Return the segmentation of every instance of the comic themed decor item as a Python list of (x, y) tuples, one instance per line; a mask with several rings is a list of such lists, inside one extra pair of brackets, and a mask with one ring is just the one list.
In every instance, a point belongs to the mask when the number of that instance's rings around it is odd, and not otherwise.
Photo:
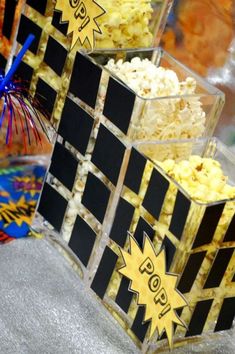
[(35, 213), (37, 204), (43, 184), (43, 182), (49, 161), (45, 156), (35, 156), (32, 158), (24, 158), (24, 157), (1, 160), (0, 167), (0, 242), (5, 242), (10, 239), (14, 239), (29, 236), (31, 231), (30, 227), (32, 223)]
[(42, 186), (44, 177), (49, 163), (49, 155), (51, 151), (51, 145), (48, 140), (47, 127), (44, 123), (45, 119), (40, 112), (40, 106), (29, 94), (22, 83), (12, 78), (19, 65), (25, 53), (32, 44), (35, 38), (33, 35), (29, 35), (22, 48), (6, 75), (0, 76), (0, 101), (1, 105), (0, 124), (0, 139), (1, 143), (0, 162), (0, 223), (1, 241), (28, 236)]
[(99, 18), (105, 14), (105, 10), (99, 5), (97, 1), (93, 0), (85, 0), (81, 2), (76, 0), (62, 1), (64, 0), (57, 0), (56, 3), (55, 10), (62, 12), (61, 17), (61, 23), (67, 22), (68, 26), (67, 34), (72, 33), (72, 37), (71, 50), (79, 39), (81, 45), (84, 45), (87, 40), (92, 51), (95, 46), (95, 33), (102, 35), (102, 33), (97, 22), (98, 18)]

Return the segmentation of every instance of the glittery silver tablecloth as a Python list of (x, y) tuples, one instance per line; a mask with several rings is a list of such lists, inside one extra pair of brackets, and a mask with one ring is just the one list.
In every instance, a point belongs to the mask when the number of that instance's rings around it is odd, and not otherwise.
[[(102, 307), (97, 305), (96, 301), (84, 289), (78, 276), (59, 252), (45, 239), (41, 240), (33, 239), (22, 239), (0, 247), (0, 354), (71, 354), (75, 353), (98, 354), (126, 354), (139, 352), (129, 338)], [(177, 354), (189, 353), (212, 354), (229, 354), (235, 353), (235, 333), (232, 331), (219, 336), (217, 340), (210, 339), (202, 344), (194, 344), (187, 347), (174, 350)]]

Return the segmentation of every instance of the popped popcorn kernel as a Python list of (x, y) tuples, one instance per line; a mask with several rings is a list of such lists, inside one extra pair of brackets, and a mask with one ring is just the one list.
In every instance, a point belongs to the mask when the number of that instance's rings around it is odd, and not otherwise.
[(158, 165), (167, 173), (167, 174), (175, 179), (186, 191), (193, 199), (199, 202), (204, 202), (204, 203), (235, 198), (235, 186), (231, 186), (227, 183), (228, 177), (224, 175), (222, 168), (219, 162), (211, 158), (204, 158), (193, 154), (188, 160), (184, 160), (177, 163), (172, 160), (166, 160)]
[(112, 59), (106, 64), (106, 68), (111, 72), (117, 76), (139, 96), (149, 100), (140, 118), (137, 122), (133, 122), (134, 140), (145, 140), (149, 139), (158, 140), (181, 139), (187, 139), (201, 137), (205, 131), (206, 115), (204, 111), (199, 97), (195, 96), (197, 87), (196, 80), (191, 77), (187, 77), (184, 81), (180, 81), (176, 74), (173, 70), (162, 67), (158, 67), (148, 59), (142, 59), (135, 57), (129, 62), (125, 62), (121, 59), (116, 62)]

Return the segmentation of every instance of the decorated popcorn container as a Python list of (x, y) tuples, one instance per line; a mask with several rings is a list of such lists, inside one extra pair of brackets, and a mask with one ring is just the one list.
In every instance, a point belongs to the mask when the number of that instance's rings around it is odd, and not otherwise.
[(11, 52), (16, 33), (19, 24), (20, 14), (25, 0), (1, 0), (0, 7), (0, 69), (4, 70), (8, 59)]
[[(117, 184), (121, 162), (126, 150), (126, 145), (133, 142), (153, 139), (157, 140), (195, 138), (211, 135), (219, 116), (224, 100), (224, 95), (183, 66), (159, 48), (154, 50), (130, 51), (95, 52), (91, 55), (77, 52), (68, 91), (65, 100), (60, 109), (60, 116), (57, 130), (58, 134), (57, 140), (52, 157), (52, 161), (39, 208), (40, 214), (61, 234), (65, 241), (69, 241), (78, 214), (83, 218), (88, 218), (91, 222), (93, 229), (100, 230), (105, 214), (104, 206), (112, 197)], [(90, 193), (94, 194), (93, 209), (98, 208), (98, 214), (90, 213), (85, 200)], [(116, 57), (122, 57), (126, 60), (122, 74), (122, 79), (118, 78), (115, 71), (119, 66), (123, 68), (122, 61), (115, 64)], [(105, 200), (101, 202), (101, 207), (97, 204), (94, 191), (104, 189)], [(47, 87), (40, 84), (39, 97), (46, 97)], [(124, 83), (126, 79), (137, 84), (134, 90)], [(170, 158), (172, 153), (163, 148), (163, 156)], [(112, 155), (115, 150), (119, 157), (114, 161)], [(108, 167), (110, 160), (113, 164), (112, 169)]]
[(81, 43), (83, 43), (83, 49), (88, 52), (98, 48), (149, 47), (158, 44), (160, 37), (165, 25), (167, 16), (173, 1), (169, 0), (159, 1), (144, 0), (120, 1), (109, 0), (89, 1), (84, 2), (72, 1), (67, 2), (63, 1), (45, 0), (36, 1), (28, 0), (21, 15), (18, 33), (16, 38), (17, 44), (12, 53), (17, 54), (29, 33), (33, 34), (36, 38), (18, 69), (18, 76), (28, 81), (31, 94), (37, 94), (44, 99), (43, 103), (51, 114), (51, 122), (57, 129), (61, 116), (61, 111), (65, 102), (66, 96), (76, 71), (76, 52), (82, 48)]
[[(64, 242), (57, 238), (62, 251), (69, 259), (84, 281), (85, 286), (96, 294), (99, 304), (104, 306), (131, 337), (136, 344), (143, 352), (152, 353), (163, 351), (192, 342), (203, 340), (205, 334), (216, 337), (219, 331), (229, 330), (232, 326), (235, 314), (235, 288), (234, 284), (235, 264), (235, 179), (234, 170), (235, 158), (232, 152), (215, 138), (161, 142), (145, 142), (128, 145), (123, 152), (115, 136), (102, 127), (91, 163), (99, 165), (99, 171), (89, 168), (82, 199), (74, 198), (68, 200), (60, 186), (46, 184), (39, 209), (48, 215), (48, 220), (56, 227), (63, 227), (68, 230)], [(169, 158), (162, 155), (163, 147), (167, 150), (176, 153)], [(104, 144), (105, 150), (100, 150), (100, 144)], [(56, 207), (52, 212), (52, 200)], [(70, 178), (64, 173), (64, 180)], [(55, 172), (55, 159), (52, 165)], [(107, 175), (110, 180), (107, 184)]]

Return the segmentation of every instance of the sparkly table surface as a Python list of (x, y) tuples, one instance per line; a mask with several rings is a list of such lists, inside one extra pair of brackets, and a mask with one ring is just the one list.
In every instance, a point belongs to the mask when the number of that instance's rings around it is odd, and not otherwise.
[[(0, 354), (64, 354), (83, 353), (90, 354), (94, 353), (111, 354), (121, 353), (126, 354), (139, 352), (129, 338), (115, 322), (102, 308), (97, 306), (95, 299), (86, 293), (78, 276), (68, 263), (53, 245), (46, 240), (28, 239), (22, 239), (0, 247), (0, 296), (1, 300), (0, 311)], [(173, 350), (177, 354), (187, 353), (226, 354), (235, 353), (235, 335), (233, 331), (220, 336), (217, 341), (213, 340), (201, 345), (195, 345)]]

